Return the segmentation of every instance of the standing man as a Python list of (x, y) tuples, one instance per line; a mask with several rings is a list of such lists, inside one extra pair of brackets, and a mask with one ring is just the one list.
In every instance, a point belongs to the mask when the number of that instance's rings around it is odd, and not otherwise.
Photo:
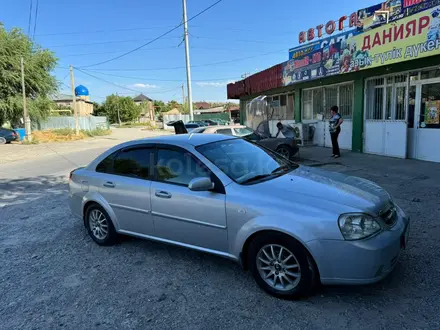
[(341, 124), (343, 123), (343, 119), (339, 113), (338, 110), (339, 110), (337, 105), (330, 107), (331, 114), (331, 118), (329, 124), (329, 129), (331, 137), (331, 140), (333, 148), (333, 152), (332, 157), (335, 158), (339, 158), (340, 156), (340, 151), (338, 141), (338, 137), (341, 131)]

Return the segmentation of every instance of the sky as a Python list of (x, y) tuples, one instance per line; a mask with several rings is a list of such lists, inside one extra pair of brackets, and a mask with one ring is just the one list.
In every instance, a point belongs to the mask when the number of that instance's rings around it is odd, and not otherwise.
[[(7, 29), (19, 28), (33, 36), (36, 43), (53, 51), (59, 60), (58, 65), (53, 73), (60, 82), (60, 92), (70, 94), (69, 64), (84, 71), (75, 70), (75, 85), (81, 84), (88, 87), (92, 101), (103, 102), (106, 96), (115, 93), (133, 96), (141, 93), (155, 100), (175, 100), (182, 102), (182, 83), (187, 96), (183, 26), (166, 36), (122, 58), (102, 64), (95, 65), (123, 54), (159, 36), (182, 22), (182, 0), (126, 0), (122, 1), (106, 0), (21, 0), (5, 1), (1, 4), (0, 19)], [(241, 79), (243, 74), (251, 74), (288, 60), (288, 49), (297, 46), (299, 32), (351, 13), (359, 9), (373, 5), (380, 1), (362, 0), (317, 0), (313, 1), (275, 0), (224, 0), (212, 8), (189, 22), (189, 36), (193, 101), (223, 102), (227, 100), (226, 84)], [(188, 19), (217, 1), (215, 0), (187, 0)], [(31, 25), (28, 19), (32, 2)]]

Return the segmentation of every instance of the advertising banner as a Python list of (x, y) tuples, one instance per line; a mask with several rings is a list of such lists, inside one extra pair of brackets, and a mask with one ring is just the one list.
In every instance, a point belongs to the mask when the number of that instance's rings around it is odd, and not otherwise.
[(363, 33), (348, 39), (344, 42), (341, 42), (340, 65), (340, 73), (345, 73), (367, 69), (440, 54), (440, 6), (438, 6), (400, 20)]
[(428, 101), (425, 103), (425, 107), (424, 122), (426, 125), (439, 124), (440, 124), (440, 101)]
[(328, 76), (334, 75), (339, 73), (340, 42), (331, 44), (321, 49), (314, 49), (307, 53), (301, 56), (299, 56), (284, 63), (283, 68), (283, 85), (286, 86), (300, 81), (304, 81), (321, 78)]
[(396, 20), (404, 17), (404, 10), (402, 4), (402, 0), (389, 0), (370, 7), (358, 10), (358, 29), (365, 31), (369, 30)]

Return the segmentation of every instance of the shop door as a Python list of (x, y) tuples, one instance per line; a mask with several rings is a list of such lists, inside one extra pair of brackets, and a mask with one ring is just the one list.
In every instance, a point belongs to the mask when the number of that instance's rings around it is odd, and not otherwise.
[[(436, 81), (422, 82), (416, 86), (411, 86), (410, 95), (410, 104), (408, 122), (408, 138), (409, 142), (408, 151), (409, 157), (422, 160), (440, 162), (440, 132), (440, 78)], [(414, 110), (410, 107), (412, 102)], [(414, 115), (411, 114), (412, 110)]]
[(368, 153), (401, 158), (406, 158), (407, 154), (407, 135), (406, 108), (407, 88), (406, 83), (407, 75), (399, 75), (399, 76), (383, 78), (377, 78), (367, 81), (366, 88), (366, 103), (364, 129), (364, 152)]

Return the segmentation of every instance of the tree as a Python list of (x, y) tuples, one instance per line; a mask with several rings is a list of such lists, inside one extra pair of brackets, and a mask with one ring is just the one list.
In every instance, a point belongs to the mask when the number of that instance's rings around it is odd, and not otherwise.
[(57, 89), (57, 81), (50, 73), (55, 67), (57, 63), (57, 59), (51, 51), (43, 49), (39, 46), (35, 44), (19, 29), (13, 29), (8, 32), (0, 22), (0, 125), (8, 121), (14, 126), (18, 126), (23, 115), (23, 107), (21, 77), (21, 57), (24, 57), (25, 85), (27, 102), (30, 116), (32, 121), (39, 121), (44, 119), (50, 114), (50, 110), (54, 106), (48, 96), (54, 93)]
[(93, 115), (96, 116), (105, 116), (104, 109), (104, 107), (98, 103), (97, 102), (93, 102)]
[(106, 115), (111, 123), (118, 123), (119, 121), (124, 122), (129, 122), (134, 121), (138, 119), (140, 115), (142, 110), (141, 106), (136, 104), (131, 97), (121, 97), (113, 94), (113, 95), (108, 96), (102, 106), (102, 115)]
[(164, 102), (159, 100), (155, 100), (154, 102), (153, 100), (154, 111), (157, 112), (163, 112), (167, 111), (167, 108)]

